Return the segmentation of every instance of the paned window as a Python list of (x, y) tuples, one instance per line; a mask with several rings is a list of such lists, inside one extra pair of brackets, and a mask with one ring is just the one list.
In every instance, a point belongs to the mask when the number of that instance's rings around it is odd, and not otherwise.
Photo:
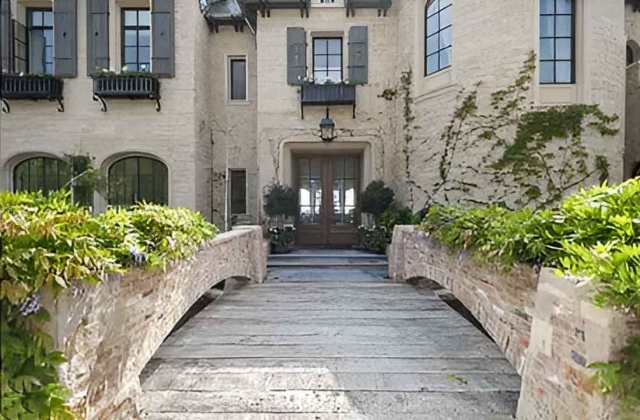
[(166, 166), (161, 162), (155, 159), (143, 157), (130, 157), (119, 160), (110, 167), (108, 176), (109, 196), (109, 205), (128, 206), (144, 201), (159, 204), (168, 204), (168, 171)]
[(320, 221), (322, 198), (322, 160), (317, 156), (312, 158), (300, 158), (298, 164), (299, 176), (299, 224), (318, 224)]
[(452, 15), (453, 11), (452, 0), (435, 0), (428, 4), (425, 14), (425, 76), (438, 72), (451, 66), (452, 56)]
[(230, 201), (231, 213), (234, 215), (246, 214), (246, 185), (247, 181), (246, 176), (246, 170), (230, 170)]
[(322, 84), (327, 82), (338, 83), (342, 81), (342, 45), (343, 41), (342, 38), (314, 38), (313, 43), (313, 76), (316, 83)]
[(59, 159), (43, 157), (36, 157), (21, 162), (14, 168), (14, 189), (16, 192), (25, 191), (31, 192), (42, 191), (46, 196), (49, 192), (59, 190), (63, 188), (68, 188), (71, 177), (69, 167), (67, 163)]
[(230, 100), (239, 100), (243, 101), (247, 99), (247, 89), (246, 66), (246, 59), (234, 58), (230, 60)]
[(28, 49), (29, 53), (28, 66), (29, 73), (34, 74), (53, 74), (54, 69), (53, 62), (53, 47), (54, 43), (53, 28), (53, 13), (51, 9), (27, 8), (28, 20), (28, 24), (27, 28), (28, 34)]
[(128, 71), (135, 72), (150, 72), (150, 13), (149, 9), (122, 9), (122, 62)]
[(336, 224), (355, 224), (356, 200), (356, 193), (357, 173), (356, 175), (357, 157), (347, 156), (334, 159), (333, 176), (333, 211)]
[(570, 84), (575, 82), (575, 10), (574, 0), (540, 0), (540, 84)]

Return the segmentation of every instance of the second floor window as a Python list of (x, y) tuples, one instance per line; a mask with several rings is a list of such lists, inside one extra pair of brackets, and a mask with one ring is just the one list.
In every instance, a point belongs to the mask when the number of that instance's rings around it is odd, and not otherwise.
[(137, 71), (142, 72), (150, 72), (150, 11), (147, 9), (122, 9), (122, 65), (126, 67), (127, 71), (133, 72)]
[(342, 81), (342, 38), (314, 38), (313, 43), (313, 77), (315, 82), (322, 84), (327, 82), (338, 83)]
[(575, 13), (573, 0), (540, 0), (540, 83), (547, 84), (569, 84), (575, 82), (575, 58), (574, 19)]
[(53, 62), (53, 13), (51, 9), (40, 9), (30, 8), (27, 10), (28, 18), (28, 23), (27, 27), (28, 37), (28, 49), (29, 53), (28, 60), (28, 71), (32, 74), (53, 74), (54, 69)]
[(435, 0), (428, 4), (426, 11), (425, 36), (425, 76), (435, 73), (451, 66), (452, 44), (452, 10), (453, 12), (452, 0)]
[(230, 75), (230, 99), (233, 101), (239, 100), (244, 102), (247, 98), (246, 67), (246, 60), (243, 58), (234, 58), (230, 60), (230, 67), (229, 71)]

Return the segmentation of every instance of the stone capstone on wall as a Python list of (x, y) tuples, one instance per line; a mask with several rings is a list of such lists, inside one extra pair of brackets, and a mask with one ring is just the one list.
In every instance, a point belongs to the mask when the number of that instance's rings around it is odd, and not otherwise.
[(508, 274), (478, 264), (465, 252), (452, 253), (425, 233), (417, 231), (413, 226), (396, 226), (389, 252), (389, 277), (396, 282), (405, 282), (414, 279), (429, 279), (448, 289), (475, 317), (491, 336), (523, 378), (517, 414), (518, 420), (589, 419), (618, 419), (619, 399), (601, 395), (591, 379), (594, 371), (587, 367), (592, 363), (620, 360), (621, 352), (630, 337), (640, 336), (640, 319), (611, 309), (597, 307), (592, 303), (593, 285), (589, 280), (556, 276), (552, 269), (542, 268), (538, 274), (528, 267), (517, 267)]
[(138, 398), (141, 394), (139, 375), (157, 349), (179, 320), (200, 296), (216, 284), (229, 278), (244, 278), (260, 283), (266, 276), (266, 254), (260, 227), (251, 226), (219, 235), (203, 247), (192, 260), (179, 262), (169, 266), (166, 271), (133, 269), (121, 276), (113, 276), (96, 285), (86, 285), (82, 291), (61, 293), (57, 298), (45, 299), (53, 320), (48, 326), (58, 348), (64, 352), (68, 360), (60, 369), (60, 381), (71, 390), (70, 404), (86, 419), (110, 420), (139, 418)]

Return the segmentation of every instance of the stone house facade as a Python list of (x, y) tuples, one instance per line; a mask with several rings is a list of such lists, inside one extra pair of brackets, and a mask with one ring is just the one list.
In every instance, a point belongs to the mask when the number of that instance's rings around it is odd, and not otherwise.
[[(300, 192), (300, 215), (297, 221), (304, 234), (302, 243), (337, 245), (354, 241), (357, 195), (370, 182), (379, 178), (395, 189), (397, 200), (418, 210), (426, 200), (425, 189), (437, 181), (439, 169), (431, 157), (442, 150), (441, 134), (456, 107), (459, 90), (483, 81), (478, 97), (512, 84), (531, 50), (544, 59), (538, 66), (529, 100), (536, 106), (580, 103), (597, 104), (607, 113), (619, 115), (628, 128), (625, 153), (625, 130), (607, 139), (589, 135), (583, 137), (591, 152), (607, 156), (611, 182), (621, 181), (637, 156), (632, 121), (637, 121), (637, 105), (629, 107), (625, 63), (627, 40), (640, 42), (637, 7), (634, 1), (558, 0), (220, 0), (1, 0), (2, 14), (2, 51), (3, 97), (11, 112), (0, 115), (0, 189), (54, 188), (69, 181), (63, 165), (52, 163), (68, 154), (87, 154), (108, 182), (108, 190), (94, 196), (95, 211), (144, 199), (196, 209), (224, 229), (234, 223), (261, 222), (262, 193), (274, 181), (295, 187)], [(44, 95), (53, 99), (63, 97), (64, 112), (58, 112), (56, 102), (24, 99), (14, 73), (48, 73), (62, 80), (62, 93)], [(320, 121), (329, 118), (335, 123), (334, 138), (321, 140)], [(474, 165), (480, 157), (471, 154), (464, 158)], [(477, 195), (482, 196), (486, 186), (479, 182)], [(148, 82), (147, 70), (159, 76)], [(400, 82), (410, 72), (410, 85)], [(408, 125), (407, 112), (415, 119)]]

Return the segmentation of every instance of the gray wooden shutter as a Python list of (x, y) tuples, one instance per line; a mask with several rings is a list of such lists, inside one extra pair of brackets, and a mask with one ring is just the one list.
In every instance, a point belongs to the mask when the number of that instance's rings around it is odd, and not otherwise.
[(73, 77), (77, 76), (77, 0), (54, 0), (54, 74), (58, 76)]
[(13, 46), (12, 18), (11, 11), (11, 0), (0, 0), (0, 73), (13, 73), (13, 68), (12, 64), (13, 58), (12, 48)]
[(174, 52), (174, 0), (153, 0), (152, 5), (152, 21), (151, 25), (152, 33), (152, 72), (157, 74), (171, 77), (175, 75)]
[(306, 34), (304, 28), (294, 27), (291, 28), (287, 28), (287, 83), (293, 85), (302, 85), (306, 74)]
[(109, 0), (88, 0), (87, 7), (87, 75), (90, 75), (98, 69), (109, 69)]
[(43, 30), (31, 30), (29, 42), (29, 74), (45, 74), (45, 40)]
[(366, 84), (368, 81), (368, 28), (365, 26), (352, 26), (349, 31), (349, 82), (352, 84)]

